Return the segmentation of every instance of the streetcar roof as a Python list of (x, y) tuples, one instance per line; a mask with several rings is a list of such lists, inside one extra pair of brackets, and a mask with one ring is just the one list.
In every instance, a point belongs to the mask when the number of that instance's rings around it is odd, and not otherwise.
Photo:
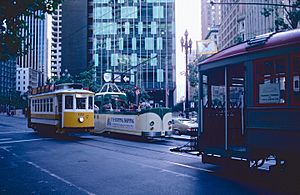
[(94, 93), (94, 92), (82, 89), (60, 89), (58, 90), (52, 91), (50, 92), (42, 93), (34, 95), (29, 96), (30, 98), (35, 97), (49, 96), (59, 94), (86, 94), (93, 95)]
[(249, 53), (256, 52), (283, 47), (293, 45), (299, 45), (300, 43), (300, 29), (296, 29), (288, 31), (277, 33), (269, 34), (269, 37), (266, 37), (265, 41), (261, 44), (251, 46), (248, 41), (242, 43), (223, 50), (215, 54), (201, 62), (197, 65), (202, 65), (228, 58), (243, 55)]
[(121, 95), (126, 96), (126, 94), (122, 92), (98, 92), (100, 93), (96, 93), (95, 96), (100, 96), (103, 95), (101, 96), (108, 95)]

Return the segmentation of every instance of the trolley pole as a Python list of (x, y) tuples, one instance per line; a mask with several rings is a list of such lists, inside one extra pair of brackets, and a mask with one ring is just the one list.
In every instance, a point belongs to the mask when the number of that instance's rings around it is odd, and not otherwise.
[(185, 49), (186, 68), (185, 77), (186, 75), (186, 87), (185, 110), (184, 110), (186, 114), (186, 118), (189, 118), (189, 95), (188, 91), (189, 87), (188, 81), (189, 79), (188, 60), (188, 52), (190, 48), (190, 53), (191, 55), (192, 41), (190, 38), (188, 42), (188, 31), (186, 30), (184, 34), (185, 38), (185, 40), (182, 36), (181, 40), (181, 44), (182, 50)]

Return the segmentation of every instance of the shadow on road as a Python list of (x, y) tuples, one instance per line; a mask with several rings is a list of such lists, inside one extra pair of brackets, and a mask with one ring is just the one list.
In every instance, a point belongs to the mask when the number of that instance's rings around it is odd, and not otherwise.
[(263, 170), (257, 170), (245, 169), (234, 167), (220, 168), (222, 167), (216, 167), (213, 174), (218, 177), (225, 178), (236, 183), (245, 184), (250, 188), (259, 189), (266, 192), (266, 194), (300, 194), (300, 176), (298, 171), (292, 171), (286, 172), (288, 171), (275, 172)]
[(101, 134), (96, 134), (96, 136), (100, 136), (107, 137), (114, 139), (122, 139), (122, 140), (138, 142), (145, 143), (152, 143), (161, 144), (169, 142), (169, 141), (164, 138), (150, 138), (144, 137), (133, 135), (129, 135), (117, 133), (111, 132), (105, 132)]

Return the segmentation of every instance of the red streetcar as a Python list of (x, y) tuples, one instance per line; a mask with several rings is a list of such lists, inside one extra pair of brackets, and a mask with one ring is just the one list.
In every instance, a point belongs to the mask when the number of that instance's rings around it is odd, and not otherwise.
[(219, 52), (199, 64), (200, 89), (199, 128), (199, 146), (203, 162), (223, 165), (227, 164), (242, 163), (251, 167), (259, 167), (270, 157), (274, 157), (276, 161), (276, 167), (290, 167), (294, 168), (300, 165), (300, 47), (300, 29), (284, 32), (267, 34), (256, 37), (245, 42)]

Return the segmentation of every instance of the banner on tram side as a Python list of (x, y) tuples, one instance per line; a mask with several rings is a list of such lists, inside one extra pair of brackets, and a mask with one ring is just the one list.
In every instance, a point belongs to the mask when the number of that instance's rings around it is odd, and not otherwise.
[(130, 130), (135, 130), (135, 116), (107, 116), (106, 121), (106, 127), (111, 128), (119, 129)]

